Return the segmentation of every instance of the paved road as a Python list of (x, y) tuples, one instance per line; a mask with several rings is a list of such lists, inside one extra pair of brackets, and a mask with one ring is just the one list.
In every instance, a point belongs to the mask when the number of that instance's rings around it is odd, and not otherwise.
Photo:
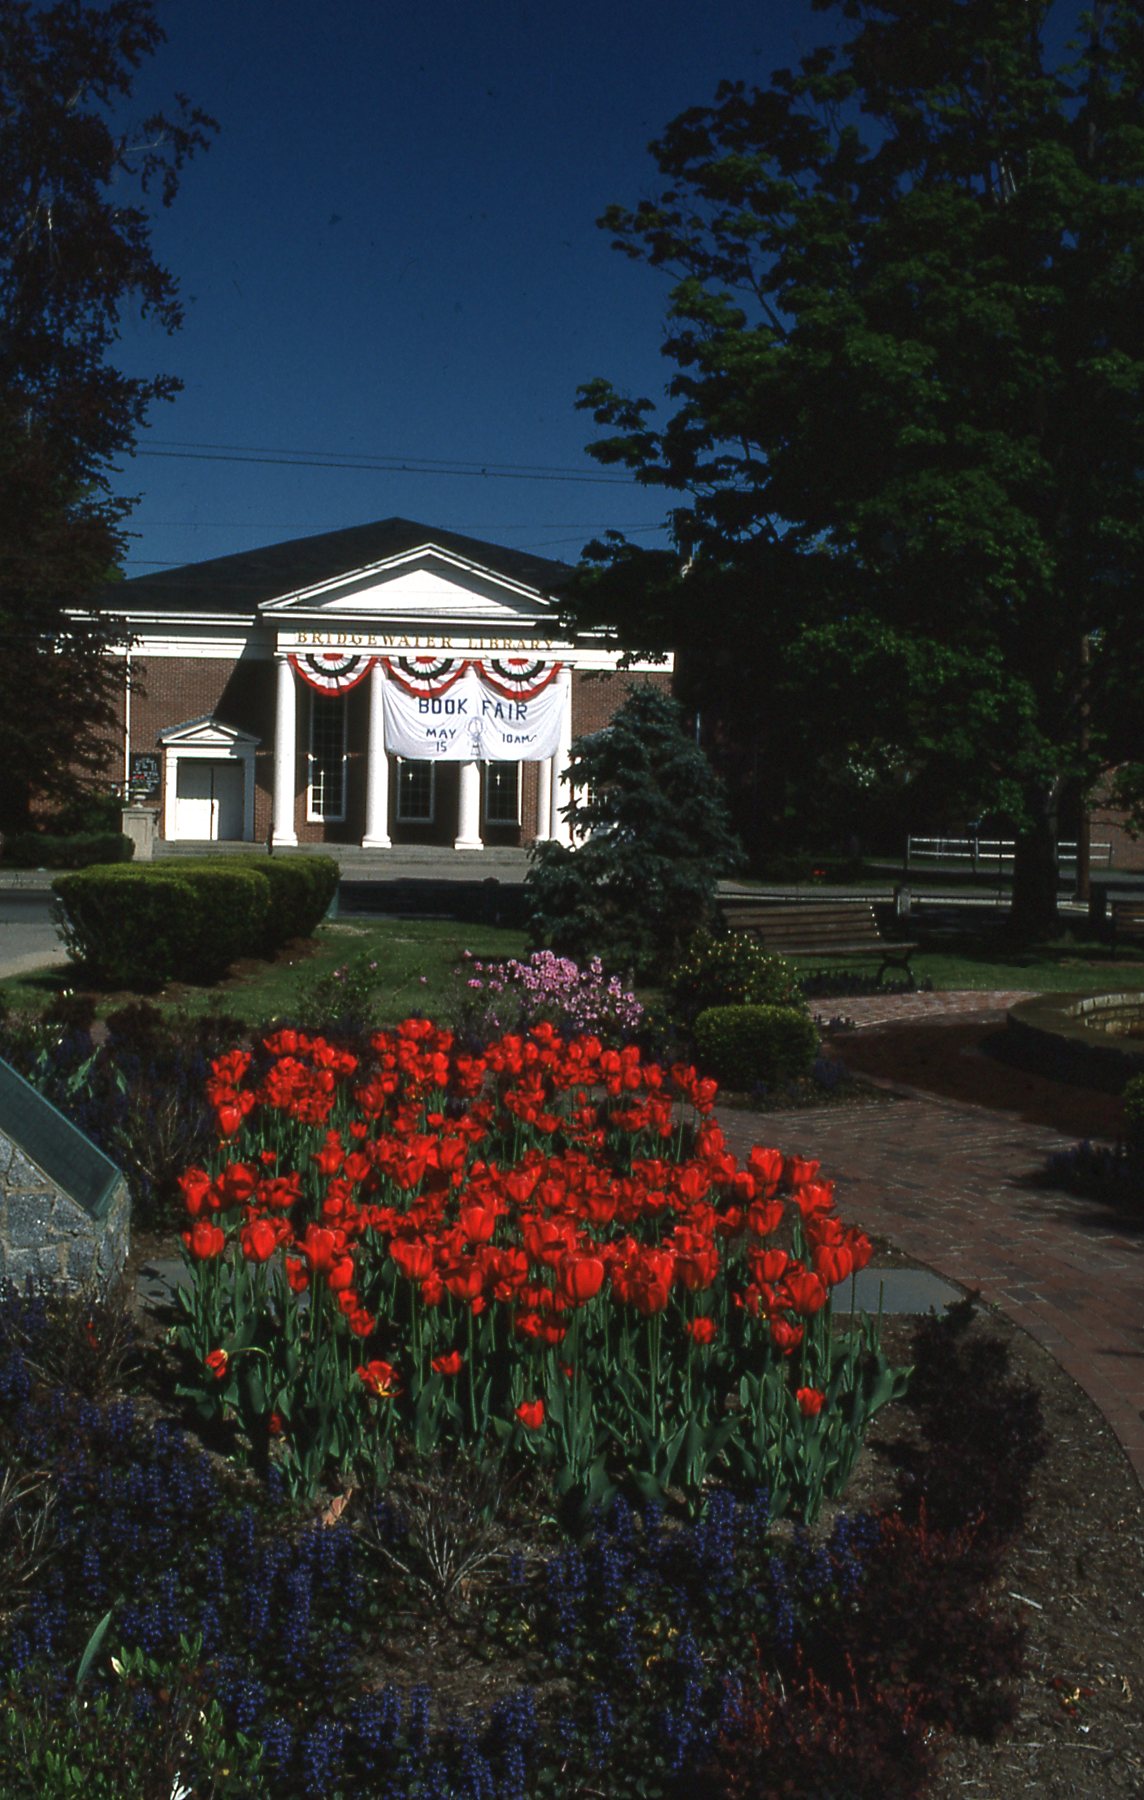
[(61, 963), (67, 958), (51, 919), (52, 896), (45, 886), (0, 888), (0, 976), (10, 976), (52, 963)]

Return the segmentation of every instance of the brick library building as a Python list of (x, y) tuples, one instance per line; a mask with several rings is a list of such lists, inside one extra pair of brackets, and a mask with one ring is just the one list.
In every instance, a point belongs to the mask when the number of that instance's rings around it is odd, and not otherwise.
[(607, 725), (634, 680), (670, 685), (670, 665), (619, 669), (619, 653), (599, 643), (571, 641), (558, 629), (559, 596), (573, 571), (566, 565), (397, 518), (134, 578), (115, 589), (108, 604), (125, 622), (121, 754), (116, 750), (114, 775), (134, 804), (154, 810), (157, 837), (165, 841), (359, 845), (379, 851), (395, 846), (430, 844), (470, 850), (567, 838), (565, 773), (572, 739)]

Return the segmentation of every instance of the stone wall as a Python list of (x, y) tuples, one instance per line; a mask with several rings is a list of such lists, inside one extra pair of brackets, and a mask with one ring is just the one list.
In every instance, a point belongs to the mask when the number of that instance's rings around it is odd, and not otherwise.
[(56, 1282), (72, 1290), (93, 1286), (104, 1292), (124, 1268), (128, 1251), (130, 1231), (130, 1202), (126, 1181), (120, 1175), (95, 1216), (64, 1192), (10, 1137), (0, 1132), (0, 1283), (24, 1287), (29, 1278), (35, 1286)]

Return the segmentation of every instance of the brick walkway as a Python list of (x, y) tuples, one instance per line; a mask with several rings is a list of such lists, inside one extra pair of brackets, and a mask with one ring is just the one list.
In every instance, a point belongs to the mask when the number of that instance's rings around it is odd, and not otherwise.
[[(1009, 1114), (915, 1096), (887, 1106), (767, 1114), (765, 1118), (730, 1111), (719, 1116), (730, 1145), (741, 1153), (759, 1140), (821, 1160), (824, 1174), (837, 1180), (840, 1212), (872, 1233), (888, 1238), (908, 1255), (995, 1304), (1050, 1351), (1105, 1415), (1144, 1485), (1144, 1234), (1098, 1205), (1039, 1185), (1038, 1175), (1051, 1151), (1068, 1147), (1074, 1140)], [(999, 1011), (1022, 996), (975, 994), (969, 1007), (960, 995), (901, 996), (895, 1012), (858, 1018), (868, 999), (838, 1002), (860, 1026), (927, 1012)], [(938, 1002), (906, 1012), (903, 1002)], [(870, 1011), (890, 1004), (873, 996)]]

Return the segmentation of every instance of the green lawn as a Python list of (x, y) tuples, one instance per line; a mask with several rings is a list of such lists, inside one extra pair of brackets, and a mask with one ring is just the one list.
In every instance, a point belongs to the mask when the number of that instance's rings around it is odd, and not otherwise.
[[(1114, 958), (1103, 943), (1071, 934), (1063, 935), (1049, 943), (1017, 947), (1002, 929), (948, 936), (929, 931), (921, 924), (913, 932), (919, 946), (910, 964), (919, 986), (928, 983), (936, 990), (1009, 990), (1097, 992), (1144, 989), (1144, 955), (1133, 949), (1122, 949)], [(801, 970), (812, 971), (817, 959), (792, 959)], [(872, 965), (856, 962), (848, 966), (858, 969)]]
[[(196, 1014), (220, 1010), (255, 1024), (292, 1013), (305, 989), (337, 968), (357, 961), (378, 962), (378, 1024), (392, 1023), (414, 1011), (439, 1009), (452, 987), (451, 972), (468, 949), (476, 958), (521, 955), (526, 944), (521, 931), (442, 920), (335, 921), (319, 928), (312, 953), (284, 957), (274, 964), (248, 964), (241, 975), (211, 988), (181, 985), (149, 998), (157, 1004)], [(0, 981), (0, 997), (11, 1010), (42, 1010), (68, 988), (84, 992), (82, 980), (63, 966)], [(100, 1014), (124, 1003), (122, 994), (96, 996)]]
[[(181, 985), (153, 998), (159, 1005), (193, 1013), (220, 1010), (254, 1024), (294, 1013), (305, 989), (347, 963), (377, 961), (376, 1003), (378, 1023), (392, 1023), (414, 1010), (441, 1013), (453, 987), (451, 973), (467, 948), (476, 958), (524, 954), (526, 941), (520, 931), (441, 920), (394, 920), (342, 921), (321, 926), (310, 953), (285, 957), (275, 964), (248, 964), (242, 974), (212, 988)], [(1144, 956), (1129, 949), (1113, 960), (1105, 946), (1064, 935), (1051, 944), (1016, 950), (1002, 933), (979, 933), (950, 939), (922, 929), (912, 966), (919, 984), (927, 982), (935, 989), (1018, 989), (1090, 992), (1144, 989)], [(0, 982), (0, 1000), (16, 1011), (44, 1009), (69, 988), (83, 991), (83, 982), (66, 968), (54, 968)], [(123, 994), (95, 996), (102, 1014), (123, 1003)], [(813, 959), (791, 959), (809, 973), (824, 966)], [(847, 967), (868, 972), (872, 964), (856, 961)]]

